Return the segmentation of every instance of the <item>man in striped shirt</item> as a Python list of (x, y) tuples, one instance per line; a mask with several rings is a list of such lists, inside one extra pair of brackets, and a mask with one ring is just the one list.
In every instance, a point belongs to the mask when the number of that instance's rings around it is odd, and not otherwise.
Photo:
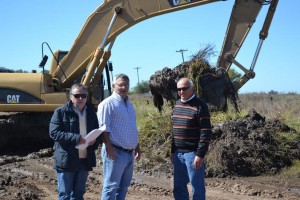
[(205, 200), (205, 187), (204, 178), (205, 168), (204, 157), (207, 151), (211, 137), (211, 129), (210, 114), (207, 105), (204, 100), (195, 96), (194, 91), (194, 84), (189, 78), (181, 78), (177, 84), (177, 88), (180, 99), (177, 101), (172, 113), (173, 129), (173, 134), (171, 152), (171, 160), (174, 166), (174, 188), (173, 192), (175, 200), (189, 200), (189, 195), (187, 185), (190, 181), (192, 188), (192, 200)]

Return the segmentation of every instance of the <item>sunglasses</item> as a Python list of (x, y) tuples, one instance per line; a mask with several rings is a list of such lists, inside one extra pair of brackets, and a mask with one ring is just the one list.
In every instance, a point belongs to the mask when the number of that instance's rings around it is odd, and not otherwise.
[(180, 88), (177, 88), (178, 93), (180, 91), (185, 91), (189, 89), (191, 87), (184, 87)]
[(87, 94), (72, 94), (76, 99), (80, 98), (80, 97), (84, 99), (87, 98)]

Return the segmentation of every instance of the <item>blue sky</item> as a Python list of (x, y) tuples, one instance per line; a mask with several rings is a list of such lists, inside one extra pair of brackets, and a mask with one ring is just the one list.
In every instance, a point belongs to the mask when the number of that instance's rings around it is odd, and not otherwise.
[[(234, 0), (227, 0), (175, 12), (155, 17), (142, 22), (128, 29), (117, 38), (113, 47), (110, 60), (115, 68), (113, 74), (122, 73), (128, 74), (131, 79), (131, 86), (135, 86), (138, 80), (136, 67), (139, 67), (139, 81), (148, 81), (151, 75), (165, 67), (174, 68), (182, 62), (181, 54), (175, 51), (182, 49), (189, 50), (184, 52), (184, 60), (189, 60), (191, 56), (207, 44), (215, 45), (215, 51), (220, 52)], [(32, 0), (28, 1), (20, 0), (0, 0), (0, 66), (16, 70), (21, 69), (29, 71), (33, 70), (42, 71), (38, 66), (42, 56), (41, 47), (42, 42), (48, 42), (52, 49), (69, 50), (81, 29), (87, 18), (104, 1), (90, 0), (86, 1), (70, 0)], [(299, 82), (300, 76), (299, 56), (300, 36), (300, 14), (299, 10), (300, 0), (280, 0), (270, 29), (268, 38), (264, 41), (255, 69), (256, 76), (240, 89), (240, 93), (251, 92), (268, 92), (272, 90), (280, 92), (295, 92), (300, 93), (300, 86)], [(259, 40), (258, 36), (268, 7), (264, 6), (258, 18), (237, 57), (237, 61), (249, 69)], [(210, 59), (211, 64), (216, 64), (218, 55)], [(50, 58), (50, 51), (44, 51)], [(50, 59), (46, 67), (50, 64)]]

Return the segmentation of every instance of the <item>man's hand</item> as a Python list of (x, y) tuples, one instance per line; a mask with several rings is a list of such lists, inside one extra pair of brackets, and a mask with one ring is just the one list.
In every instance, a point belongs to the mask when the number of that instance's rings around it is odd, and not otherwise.
[(86, 140), (82, 137), (80, 137), (80, 141), (79, 144), (85, 144)]
[(194, 168), (196, 169), (200, 169), (203, 165), (203, 158), (199, 157), (200, 156), (195, 156), (194, 163)]
[(174, 153), (171, 153), (170, 159), (172, 164), (174, 161)]
[(134, 159), (138, 161), (139, 159), (140, 161), (141, 155), (141, 151), (139, 145), (139, 143), (135, 150), (135, 155)]
[(113, 160), (115, 160), (116, 155), (115, 150), (113, 147), (111, 142), (109, 138), (109, 133), (107, 132), (103, 132), (102, 134), (102, 138), (106, 148), (107, 156), (109, 158)]
[(106, 147), (107, 157), (113, 160), (115, 160), (116, 155), (115, 150), (111, 144), (107, 144), (105, 145)]

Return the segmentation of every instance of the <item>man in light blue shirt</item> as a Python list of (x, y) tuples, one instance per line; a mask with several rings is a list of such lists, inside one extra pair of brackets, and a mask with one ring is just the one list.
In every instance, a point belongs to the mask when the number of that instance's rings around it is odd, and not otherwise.
[(129, 84), (129, 79), (127, 75), (123, 74), (115, 75), (115, 79), (112, 85), (114, 93), (99, 104), (97, 114), (100, 127), (105, 125), (106, 129), (102, 134), (103, 143), (101, 155), (103, 162), (103, 172), (104, 180), (101, 200), (125, 200), (126, 194), (131, 182), (133, 173), (134, 164), (134, 160), (140, 160), (141, 153), (138, 142), (138, 132), (136, 124), (136, 116), (134, 108), (128, 98)]

